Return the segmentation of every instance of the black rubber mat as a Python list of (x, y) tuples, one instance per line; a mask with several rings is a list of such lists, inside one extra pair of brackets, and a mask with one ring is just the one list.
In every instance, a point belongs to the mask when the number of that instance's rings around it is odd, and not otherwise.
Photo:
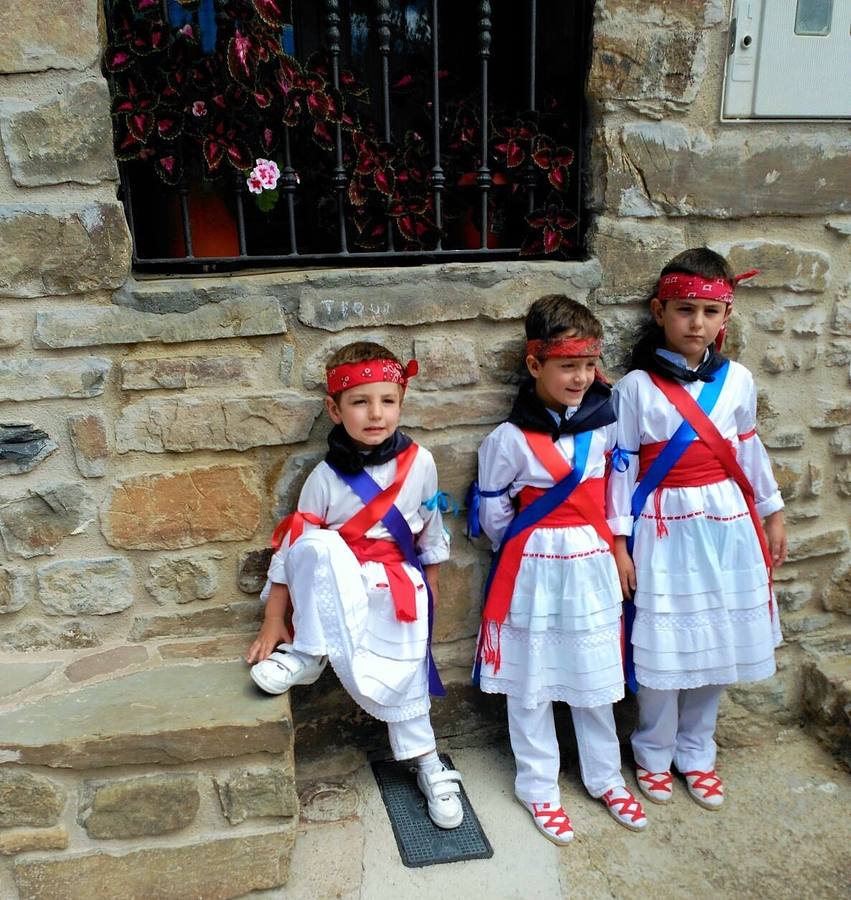
[[(472, 859), (491, 858), (494, 852), (461, 785), (461, 800), (464, 812), (463, 822), (457, 829), (446, 830), (435, 826), (428, 817), (427, 804), (416, 783), (416, 774), (407, 764), (393, 761), (382, 761), (371, 764), (391, 823), (403, 864), (408, 867), (421, 867)], [(440, 759), (449, 769), (453, 768), (452, 759), (441, 753)]]

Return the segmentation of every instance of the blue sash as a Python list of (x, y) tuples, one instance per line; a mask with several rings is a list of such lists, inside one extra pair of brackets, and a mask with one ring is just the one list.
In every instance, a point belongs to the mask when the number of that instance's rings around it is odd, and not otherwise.
[[(401, 549), (406, 561), (420, 572), (427, 590), (428, 602), (428, 672), (429, 690), (432, 695), (442, 696), (446, 693), (433, 659), (431, 648), (434, 612), (434, 603), (430, 586), (416, 552), (413, 534), (405, 518), (394, 504), (381, 519), (383, 523)], [(378, 484), (365, 470), (355, 473), (343, 472), (329, 463), (328, 464), (341, 480), (348, 485), (365, 505), (372, 501), (383, 490)]]
[[(692, 443), (697, 434), (688, 421), (683, 421), (650, 466), (642, 479), (637, 484), (631, 499), (631, 513), (633, 520), (633, 529), (627, 540), (628, 552), (632, 555), (634, 543), (635, 530), (642, 511), (648, 498), (660, 485), (668, 473)], [(633, 601), (624, 601), (625, 655), (625, 674), (626, 684), (633, 693), (637, 692), (639, 686), (636, 679), (631, 640), (631, 636), (635, 615), (635, 607)], [(713, 381), (705, 382), (696, 402), (708, 418), (723, 388), (729, 369), (729, 362), (725, 361), (723, 365), (713, 373)]]

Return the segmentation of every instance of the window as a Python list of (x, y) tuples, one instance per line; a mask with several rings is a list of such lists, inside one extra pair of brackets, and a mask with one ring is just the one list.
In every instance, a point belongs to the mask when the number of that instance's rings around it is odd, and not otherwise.
[[(590, 0), (443, 2), (436, 0), (354, 0), (318, 3), (301, 0), (106, 0), (109, 41), (103, 66), (112, 87), (115, 148), (121, 171), (121, 189), (134, 241), (134, 268), (144, 271), (219, 271), (261, 266), (362, 265), (477, 258), (580, 257), (584, 222), (580, 176)], [(255, 171), (258, 158), (274, 162)]]

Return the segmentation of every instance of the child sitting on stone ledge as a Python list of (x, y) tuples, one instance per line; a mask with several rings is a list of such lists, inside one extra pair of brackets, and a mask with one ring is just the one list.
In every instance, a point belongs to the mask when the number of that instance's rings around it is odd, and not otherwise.
[[(439, 828), (456, 828), (462, 821), (458, 772), (446, 769), (439, 760), (429, 714), (429, 693), (444, 693), (429, 650), (433, 612), (438, 589), (438, 566), (449, 557), (449, 540), (435, 496), (438, 491), (436, 467), (432, 455), (397, 429), (408, 379), (418, 371), (415, 361), (405, 367), (385, 346), (357, 341), (338, 350), (328, 362), (326, 409), (335, 426), (329, 434), (329, 453), (307, 478), (294, 513), (279, 524), (273, 539), (274, 553), (261, 599), (266, 602), (264, 623), (246, 656), (253, 681), (268, 693), (279, 694), (298, 684), (315, 683), (328, 660), (348, 693), (367, 713), (387, 723), (391, 747), (396, 760), (416, 760), (418, 767), (417, 783), (428, 801), (429, 816)], [(292, 604), (292, 630), (285, 623)]]

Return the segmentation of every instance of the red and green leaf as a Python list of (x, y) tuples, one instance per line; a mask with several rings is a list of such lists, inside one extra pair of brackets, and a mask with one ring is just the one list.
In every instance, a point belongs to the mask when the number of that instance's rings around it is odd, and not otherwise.
[(257, 13), (266, 24), (274, 28), (279, 29), (286, 25), (292, 25), (292, 16), (291, 3), (286, 0), (252, 0), (252, 3)]

